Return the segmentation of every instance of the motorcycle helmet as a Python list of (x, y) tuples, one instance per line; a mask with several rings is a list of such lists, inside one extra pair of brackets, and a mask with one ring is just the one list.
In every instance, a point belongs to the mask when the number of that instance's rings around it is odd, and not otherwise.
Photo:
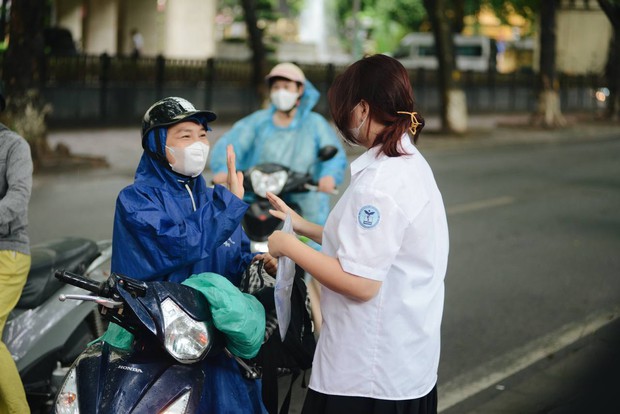
[[(187, 120), (191, 120), (201, 123), (208, 130), (208, 123), (216, 120), (216, 114), (210, 111), (204, 110), (197, 110), (192, 103), (183, 98), (177, 97), (167, 97), (156, 102), (147, 110), (143, 118), (142, 125), (142, 147), (151, 157), (161, 162), (167, 167), (166, 158), (163, 149), (165, 142), (165, 129), (173, 125)], [(147, 142), (149, 135), (155, 135), (155, 148), (153, 148), (152, 137), (150, 146)], [(153, 131), (158, 128), (163, 128), (164, 130)], [(155, 134), (150, 134), (152, 130)]]
[(284, 62), (276, 65), (272, 68), (270, 72), (266, 77), (265, 80), (271, 84), (271, 80), (275, 78), (282, 78), (290, 80), (298, 83), (304, 86), (306, 78), (302, 70), (296, 65), (288, 62)]
[(204, 120), (203, 124), (207, 127), (207, 123), (214, 121), (216, 118), (216, 114), (210, 111), (204, 110), (197, 110), (190, 102), (183, 98), (177, 97), (167, 97), (153, 104), (146, 112), (143, 118), (142, 129), (143, 138), (152, 129), (158, 127), (168, 127), (172, 125), (183, 121), (191, 117), (191, 118)]

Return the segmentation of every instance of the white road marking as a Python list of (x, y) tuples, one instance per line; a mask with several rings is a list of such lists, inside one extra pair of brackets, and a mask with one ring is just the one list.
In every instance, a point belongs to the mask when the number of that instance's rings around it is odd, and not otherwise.
[(457, 377), (438, 388), (438, 411), (441, 412), (488, 388), (496, 385), (510, 376), (559, 351), (586, 336), (591, 334), (620, 317), (620, 306), (608, 310), (594, 313), (580, 321), (568, 324), (549, 334), (478, 367), (471, 371)]
[(515, 198), (510, 196), (503, 196), (490, 199), (476, 201), (468, 203), (459, 204), (446, 208), (447, 214), (452, 215), (468, 212), (501, 206), (511, 204), (515, 202)]

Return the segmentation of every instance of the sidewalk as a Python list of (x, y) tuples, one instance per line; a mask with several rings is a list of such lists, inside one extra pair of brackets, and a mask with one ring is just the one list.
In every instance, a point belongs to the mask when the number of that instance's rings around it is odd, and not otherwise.
[(588, 335), (507, 378), (499, 383), (441, 412), (443, 414), (609, 414), (620, 413), (620, 319), (617, 313), (610, 322)]
[(557, 143), (582, 139), (594, 139), (604, 137), (620, 136), (620, 123), (598, 119), (592, 114), (565, 114), (567, 123), (566, 127), (546, 128), (530, 125), (530, 114), (522, 113), (516, 114), (492, 114), (470, 115), (468, 122), (468, 131), (462, 136), (446, 135), (440, 131), (440, 121), (437, 116), (426, 119), (426, 124), (418, 143), (423, 148), (427, 146), (440, 147), (448, 147), (456, 145), (509, 145), (533, 142)]
[[(595, 119), (592, 114), (577, 115), (573, 114), (565, 114), (568, 125), (562, 128), (550, 129), (529, 126), (530, 114), (518, 113), (516, 114), (489, 114), (471, 115), (468, 120), (469, 130), (463, 136), (448, 135), (440, 132), (440, 121), (438, 116), (430, 116), (425, 119), (426, 125), (420, 137), (418, 144), (422, 151), (435, 148), (448, 149), (465, 145), (479, 146), (494, 145), (511, 145), (532, 142), (556, 143), (581, 139), (594, 139), (603, 137), (620, 136), (620, 124)], [(60, 142), (68, 146), (72, 154), (100, 156), (105, 158), (112, 169), (125, 170), (132, 175), (142, 152), (140, 144), (140, 124), (133, 127), (116, 127), (93, 129), (61, 129), (49, 131), (48, 140), (53, 149)], [(231, 128), (231, 123), (216, 121), (211, 124), (212, 130), (208, 135), (212, 144)], [(345, 145), (346, 154), (356, 156), (365, 150), (360, 147), (352, 147)]]

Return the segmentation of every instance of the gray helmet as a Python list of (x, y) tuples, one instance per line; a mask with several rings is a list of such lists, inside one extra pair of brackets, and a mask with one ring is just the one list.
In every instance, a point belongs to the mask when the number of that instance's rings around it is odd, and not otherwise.
[(167, 97), (153, 104), (146, 112), (143, 118), (142, 129), (142, 137), (144, 138), (152, 128), (163, 127), (167, 127), (177, 123), (181, 122), (190, 117), (200, 119), (205, 126), (216, 119), (216, 114), (210, 111), (204, 110), (197, 110), (188, 100), (178, 97)]

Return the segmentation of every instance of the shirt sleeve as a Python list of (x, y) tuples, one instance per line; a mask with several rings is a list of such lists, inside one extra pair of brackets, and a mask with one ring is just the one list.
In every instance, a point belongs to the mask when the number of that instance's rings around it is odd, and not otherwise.
[(409, 225), (409, 221), (406, 215), (390, 195), (376, 190), (362, 189), (354, 189), (353, 194), (348, 198), (339, 221), (336, 225), (336, 242), (338, 246), (336, 254), (344, 271), (359, 276), (379, 281), (383, 281), (392, 263), (400, 250), (405, 232)]
[(0, 224), (6, 224), (12, 222), (16, 217), (25, 216), (31, 194), (33, 169), (31, 157), (30, 148), (25, 140), (20, 139), (9, 149), (7, 158), (6, 173), (7, 190), (5, 195), (0, 198)]

